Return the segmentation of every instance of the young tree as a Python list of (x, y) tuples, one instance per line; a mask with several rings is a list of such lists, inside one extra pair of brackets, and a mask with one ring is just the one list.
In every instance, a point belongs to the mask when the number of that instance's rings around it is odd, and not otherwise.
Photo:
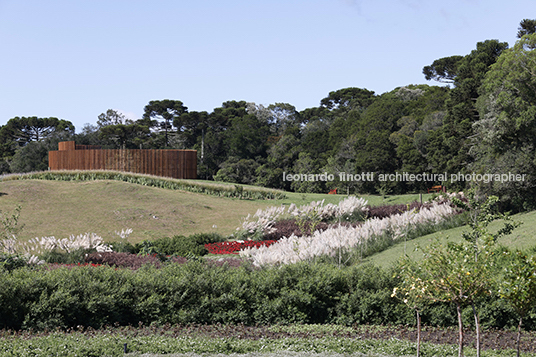
[(426, 306), (428, 302), (426, 298), (427, 288), (425, 281), (419, 276), (422, 274), (421, 269), (418, 263), (406, 255), (398, 262), (398, 275), (400, 279), (398, 286), (394, 288), (391, 296), (400, 299), (409, 307), (414, 310), (416, 314), (417, 330), (417, 357), (420, 357), (421, 337), (421, 313)]
[(517, 357), (520, 357), (520, 346), (521, 328), (523, 319), (536, 303), (536, 258), (533, 256), (528, 256), (524, 253), (520, 251), (510, 252), (506, 251), (505, 253), (510, 255), (511, 259), (507, 267), (505, 267), (505, 274), (499, 282), (499, 295), (506, 300), (515, 310), (519, 316), (518, 331), (516, 342), (517, 346)]
[[(467, 224), (471, 230), (462, 232), (462, 238), (473, 246), (475, 256), (475, 260), (479, 260), (479, 254), (482, 246), (495, 244), (500, 237), (511, 234), (513, 230), (522, 223), (513, 221), (507, 214), (499, 212), (497, 206), (500, 199), (496, 196), (488, 196), (485, 200), (477, 195), (473, 189), (468, 191), (466, 196), (467, 202), (455, 197), (452, 199), (453, 203), (467, 212)], [(490, 223), (499, 219), (503, 221), (503, 226), (496, 232), (491, 232), (488, 228)]]
[[(423, 249), (423, 259), (420, 264), (422, 275), (423, 296), (429, 300), (454, 303), (457, 309), (459, 342), (458, 357), (463, 356), (464, 335), (463, 330), (462, 309), (463, 305), (473, 305), (480, 296), (490, 293), (490, 281), (492, 262), (492, 253), (490, 249), (482, 249), (480, 254), (482, 259), (475, 261), (472, 246), (466, 243), (455, 243), (449, 242), (446, 246), (436, 243), (427, 248)], [(477, 331), (477, 356), (480, 356), (480, 343), (478, 315), (473, 309)]]
[[(459, 356), (463, 355), (463, 325), (461, 311), (463, 305), (471, 305), (475, 321), (476, 333), (477, 356), (480, 356), (480, 322), (476, 304), (479, 298), (492, 292), (493, 288), (493, 282), (491, 277), (496, 273), (494, 247), (498, 238), (511, 233), (519, 224), (511, 221), (506, 215), (497, 212), (493, 209), (498, 200), (497, 197), (489, 197), (485, 200), (477, 198), (472, 190), (468, 195), (468, 202), (464, 202), (458, 199), (452, 199), (456, 204), (468, 211), (468, 224), (472, 231), (461, 233), (464, 240), (460, 243), (448, 243), (445, 247), (437, 243), (423, 250), (423, 259), (420, 265), (422, 283), (424, 288), (423, 297), (435, 301), (451, 302), (456, 304), (457, 310), (459, 330)], [(488, 224), (499, 218), (504, 220), (503, 225), (496, 233), (489, 232)]]

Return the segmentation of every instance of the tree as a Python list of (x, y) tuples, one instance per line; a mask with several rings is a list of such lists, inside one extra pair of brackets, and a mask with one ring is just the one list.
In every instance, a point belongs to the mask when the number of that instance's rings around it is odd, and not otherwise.
[[(475, 261), (472, 246), (462, 242), (457, 244), (450, 242), (446, 246), (436, 243), (423, 250), (423, 259), (421, 263), (423, 298), (433, 301), (450, 302), (456, 305), (458, 320), (459, 345), (458, 356), (463, 356), (464, 335), (463, 331), (462, 308), (466, 303), (474, 307), (475, 301), (481, 296), (490, 292), (491, 261), (492, 253), (490, 249), (482, 250), (481, 255), (482, 259)], [(477, 331), (477, 345), (478, 357), (480, 350), (479, 323), (476, 311), (473, 309)]]
[(204, 143), (204, 136), (209, 126), (209, 114), (205, 111), (200, 112), (194, 111), (192, 112), (185, 113), (174, 119), (173, 124), (177, 129), (178, 135), (183, 148), (192, 148), (197, 144), (199, 144), (201, 153), (201, 158), (203, 157)]
[[(495, 196), (489, 196), (484, 200), (476, 195), (474, 190), (469, 190), (467, 197), (467, 202), (461, 200), (457, 198), (452, 199), (454, 204), (468, 212), (468, 225), (472, 231), (462, 231), (462, 238), (472, 246), (474, 254), (474, 259), (475, 263), (489, 270), (489, 264), (492, 263), (490, 256), (490, 249), (497, 241), (500, 237), (511, 234), (514, 229), (520, 225), (520, 222), (511, 221), (508, 215), (498, 212), (496, 208), (499, 198)], [(479, 317), (475, 306), (475, 302), (473, 299), (471, 303), (473, 311), (477, 333), (477, 354), (480, 355), (480, 330)], [(500, 218), (503, 222), (503, 226), (496, 232), (492, 233), (488, 228), (489, 224)], [(479, 256), (484, 253), (483, 257)]]
[[(317, 174), (320, 167), (316, 165), (310, 154), (304, 152), (300, 152), (298, 159), (294, 162), (293, 173), (296, 174), (302, 174), (306, 175)], [(291, 189), (296, 192), (307, 193), (316, 193), (325, 191), (325, 183), (320, 181), (312, 180), (297, 180), (291, 182)]]
[(53, 117), (44, 118), (32, 117), (16, 117), (9, 120), (6, 125), (1, 128), (1, 135), (10, 139), (17, 143), (19, 146), (23, 146), (27, 143), (33, 141), (39, 141), (57, 133), (63, 132), (69, 134), (74, 134), (75, 128), (71, 122)]
[(156, 126), (161, 130), (163, 129), (165, 133), (164, 142), (164, 146), (168, 147), (169, 143), (168, 132), (172, 129), (172, 125), (175, 119), (186, 113), (188, 109), (184, 106), (182, 102), (178, 100), (172, 100), (166, 99), (164, 100), (160, 100), (150, 101), (144, 109), (143, 119), (151, 123), (152, 127)]
[(517, 35), (518, 38), (522, 38), (525, 35), (532, 34), (536, 33), (536, 20), (532, 19), (523, 19), (520, 24)]
[(228, 143), (228, 132), (236, 118), (241, 118), (248, 115), (246, 108), (248, 104), (244, 101), (225, 101), (221, 107), (215, 108), (208, 116), (206, 123), (203, 124), (202, 133), (205, 133), (200, 137), (198, 136), (196, 147), (198, 151), (203, 151), (204, 156), (198, 167), (198, 171), (199, 177), (211, 180), (220, 168), (222, 163), (226, 161), (229, 157), (230, 153)]
[(426, 80), (434, 80), (443, 83), (454, 83), (457, 75), (458, 69), (459, 64), (463, 57), (464, 56), (455, 55), (454, 56), (446, 57), (435, 60), (432, 64), (423, 68), (423, 73)]
[[(355, 179), (356, 169), (356, 157), (357, 153), (355, 149), (355, 137), (346, 138), (341, 140), (340, 148), (336, 153), (329, 157), (326, 164), (322, 170), (334, 176), (334, 180), (327, 184), (328, 188), (333, 189), (338, 188), (340, 193), (345, 193), (349, 195), (351, 189), (354, 190), (361, 188), (363, 185), (363, 181)], [(351, 178), (348, 174), (353, 175)]]
[(442, 127), (431, 136), (427, 147), (432, 153), (428, 159), (435, 172), (443, 172), (452, 173), (465, 172), (472, 158), (469, 154), (470, 147), (472, 143), (470, 139), (473, 135), (473, 123), (479, 119), (479, 114), (475, 105), (475, 100), (478, 96), (478, 90), (486, 73), (490, 67), (499, 57), (504, 50), (508, 48), (508, 43), (502, 43), (496, 40), (489, 40), (477, 43), (476, 48), (457, 62), (456, 73), (453, 83), (454, 87), (449, 93), (449, 98), (446, 104), (447, 108), (447, 114), (444, 119)]
[(128, 119), (124, 114), (120, 113), (117, 111), (112, 109), (108, 109), (105, 113), (101, 113), (98, 117), (98, 119), (97, 124), (99, 128), (110, 125), (129, 124), (133, 123), (133, 120)]
[[(356, 124), (355, 136), (355, 150), (356, 172), (370, 172), (376, 175), (383, 173), (394, 173), (399, 166), (396, 155), (395, 146), (389, 139), (392, 132), (398, 130), (397, 121), (407, 113), (404, 102), (393, 93), (386, 93), (374, 101), (365, 111)], [(367, 192), (374, 193), (379, 187), (378, 183), (370, 182), (365, 182), (362, 188)], [(397, 184), (392, 182), (386, 182), (381, 185), (388, 185), (391, 190)]]
[(108, 125), (104, 126), (99, 129), (99, 138), (107, 142), (111, 142), (114, 148), (123, 148), (134, 149), (138, 148), (142, 145), (147, 144), (147, 140), (150, 135), (150, 128), (142, 121), (131, 122), (131, 121), (126, 124), (122, 124)]
[(480, 116), (474, 125), (475, 131), (474, 143), (471, 153), (475, 160), (473, 171), (486, 171), (492, 174), (499, 173), (526, 174), (527, 179), (522, 181), (493, 182), (479, 186), (484, 193), (499, 195), (501, 199), (517, 210), (534, 208), (532, 197), (536, 194), (535, 185), (536, 164), (534, 160), (534, 139), (536, 132), (536, 34), (530, 34), (522, 37), (511, 49), (504, 51), (486, 75), (481, 87), (477, 105)]
[[(475, 260), (478, 260), (481, 246), (485, 246), (495, 244), (499, 238), (511, 234), (514, 229), (522, 223), (514, 221), (506, 214), (499, 212), (497, 208), (499, 200), (498, 196), (488, 196), (485, 200), (481, 197), (478, 197), (474, 189), (470, 189), (466, 196), (467, 201), (463, 201), (455, 197), (452, 200), (455, 205), (467, 212), (467, 225), (471, 230), (462, 232), (462, 238), (473, 246), (475, 256)], [(489, 224), (497, 220), (503, 220), (503, 226), (495, 232), (491, 232), (488, 228)]]
[(9, 163), (11, 172), (22, 173), (22, 172), (45, 171), (48, 169), (48, 155), (49, 151), (58, 150), (58, 142), (70, 140), (73, 137), (68, 133), (62, 133), (60, 132), (39, 141), (32, 141), (23, 146), (18, 148)]
[[(0, 157), (2, 160), (0, 167), (0, 172), (9, 172), (11, 169), (11, 162), (17, 150), (27, 145), (32, 142), (38, 142), (57, 135), (63, 136), (66, 140), (74, 134), (74, 125), (68, 121), (52, 117), (48, 118), (28, 117), (14, 117), (8, 121), (5, 125), (0, 128)], [(13, 166), (18, 172), (21, 168), (18, 163)], [(36, 160), (41, 160), (41, 155)], [(33, 163), (30, 167), (36, 167)]]
[(508, 264), (504, 269), (505, 273), (499, 283), (499, 293), (500, 297), (506, 299), (519, 316), (518, 328), (518, 332), (516, 340), (517, 348), (517, 357), (520, 357), (520, 346), (521, 328), (523, 319), (536, 303), (536, 258), (533, 256), (529, 256), (520, 251), (511, 252), (507, 251), (503, 253), (510, 255), (511, 258)]
[(369, 106), (372, 102), (374, 98), (374, 92), (366, 89), (352, 87), (330, 92), (328, 97), (321, 99), (320, 105), (330, 110), (343, 110), (348, 111), (356, 109), (363, 109)]
[(236, 157), (231, 157), (222, 164), (220, 169), (214, 177), (214, 181), (230, 182), (235, 183), (252, 185), (256, 183), (256, 171), (260, 164), (256, 161), (251, 159), (240, 159)]
[[(467, 203), (457, 199), (452, 200), (469, 211), (469, 219), (471, 231), (461, 233), (464, 240), (460, 243), (449, 242), (445, 247), (437, 242), (423, 249), (423, 258), (419, 266), (419, 275), (415, 276), (414, 280), (422, 293), (422, 299), (455, 303), (457, 310), (459, 333), (459, 356), (463, 356), (463, 323), (461, 311), (463, 305), (471, 305), (475, 321), (477, 345), (477, 356), (480, 356), (480, 322), (476, 304), (479, 298), (492, 293), (494, 281), (490, 278), (496, 274), (494, 245), (498, 238), (511, 233), (518, 224), (513, 223), (504, 215), (496, 213), (493, 209), (497, 201), (497, 197), (489, 197), (484, 200), (478, 200), (472, 192)], [(495, 233), (490, 232), (487, 227), (496, 218), (505, 219), (504, 225)], [(412, 269), (412, 260), (405, 259), (405, 266)]]
[(286, 103), (275, 103), (269, 105), (268, 109), (271, 113), (270, 123), (272, 124), (274, 128), (275, 134), (280, 135), (284, 134), (289, 128), (295, 127), (299, 127), (301, 124), (301, 119), (299, 113), (293, 105)]
[(417, 334), (417, 357), (420, 357), (421, 335), (421, 312), (426, 308), (427, 304), (426, 293), (427, 285), (420, 275), (422, 274), (419, 264), (408, 256), (407, 255), (398, 262), (398, 275), (400, 282), (393, 290), (392, 297), (395, 297), (401, 300), (410, 308), (414, 310), (416, 314)]

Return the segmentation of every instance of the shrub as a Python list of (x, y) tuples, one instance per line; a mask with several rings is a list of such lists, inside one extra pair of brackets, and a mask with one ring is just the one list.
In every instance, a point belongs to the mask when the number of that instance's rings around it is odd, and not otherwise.
[[(242, 324), (336, 323), (350, 326), (354, 324), (414, 324), (414, 312), (399, 300), (390, 296), (398, 281), (394, 271), (369, 265), (339, 268), (331, 264), (300, 263), (265, 269), (253, 268), (248, 264), (233, 268), (231, 262), (217, 267), (217, 263), (191, 262), (184, 264), (162, 264), (159, 269), (149, 263), (136, 270), (88, 266), (59, 267), (51, 270), (21, 268), (10, 272), (0, 271), (2, 286), (0, 290), (0, 328), (66, 329), (81, 326), (98, 328), (107, 325), (143, 325), (188, 324)], [(494, 297), (489, 296), (482, 302), (481, 316), (486, 318), (489, 328), (502, 328), (516, 326), (515, 314)], [(455, 309), (447, 303), (437, 303), (423, 312), (422, 323), (443, 326), (456, 325)], [(525, 329), (536, 329), (535, 318), (526, 318)], [(472, 319), (471, 308), (467, 307), (463, 314), (469, 323)], [(534, 316), (536, 310), (534, 306), (527, 316)]]
[(22, 256), (14, 254), (1, 254), (0, 257), (0, 270), (9, 271), (11, 271), (18, 268), (25, 267), (27, 264), (27, 259), (26, 259)]
[[(292, 235), (299, 237), (305, 234), (311, 234), (311, 224), (306, 221), (302, 228), (299, 226), (295, 219), (288, 219), (275, 222), (271, 230), (264, 230), (263, 240), (278, 240), (283, 237), (289, 237)], [(324, 222), (320, 222), (315, 225), (315, 230), (324, 230), (328, 228), (328, 224)]]
[(173, 255), (177, 255), (185, 257), (189, 255), (201, 256), (205, 255), (209, 252), (204, 246), (205, 244), (219, 242), (226, 239), (218, 233), (201, 233), (199, 234), (195, 234), (187, 237), (180, 235), (162, 238), (152, 241), (144, 241), (136, 245), (136, 249), (139, 253), (146, 254)]
[(80, 248), (70, 252), (60, 251), (56, 249), (50, 250), (46, 250), (38, 256), (42, 259), (47, 263), (71, 264), (75, 264), (84, 262), (85, 255), (95, 252), (95, 249), (86, 249)]
[(424, 203), (422, 204), (416, 201), (409, 204), (402, 204), (388, 205), (378, 206), (372, 207), (368, 206), (368, 211), (364, 211), (367, 213), (367, 218), (377, 218), (381, 219), (406, 212), (407, 211), (415, 210), (419, 210), (422, 208), (429, 208), (433, 205), (429, 203)]
[(137, 248), (129, 242), (124, 240), (119, 240), (121, 241), (107, 242), (106, 245), (111, 246), (114, 252), (118, 252), (136, 254), (138, 253)]

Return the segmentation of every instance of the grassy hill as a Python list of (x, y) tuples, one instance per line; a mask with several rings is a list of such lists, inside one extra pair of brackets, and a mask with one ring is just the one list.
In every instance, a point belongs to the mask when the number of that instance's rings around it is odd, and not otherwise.
[[(105, 180), (85, 181), (16, 180), (0, 181), (0, 210), (7, 213), (12, 212), (19, 204), (22, 208), (19, 221), (25, 226), (18, 238), (25, 239), (46, 236), (61, 238), (90, 232), (98, 234), (107, 240), (116, 237), (114, 232), (131, 227), (134, 231), (129, 240), (134, 243), (146, 239), (151, 239), (179, 234), (186, 235), (202, 232), (216, 232), (226, 235), (233, 233), (244, 217), (268, 206), (294, 203), (298, 205), (324, 199), (328, 202), (337, 203), (346, 196), (342, 195), (312, 194), (287, 193), (287, 198), (278, 200), (261, 200), (229, 198), (169, 189), (151, 187), (125, 182)], [(383, 197), (377, 196), (365, 196), (371, 204), (376, 205), (384, 203), (405, 203), (418, 199), (418, 195)]]
[(121, 182), (105, 181), (71, 182), (32, 180), (1, 182), (0, 187), (0, 211), (12, 211), (17, 205), (21, 205), (20, 223), (26, 224), (19, 238), (24, 239), (45, 236), (55, 236), (59, 238), (90, 232), (97, 233), (106, 239), (113, 238), (115, 231), (132, 227), (131, 242), (180, 234), (188, 235), (192, 233), (216, 231), (225, 234), (230, 234), (239, 224), (242, 217), (269, 203), (262, 201), (252, 201), (223, 198), (181, 191), (175, 191)]
[[(401, 257), (405, 254), (415, 258), (420, 258), (423, 254), (415, 249), (419, 246), (425, 247), (436, 240), (445, 243), (449, 241), (458, 242), (462, 239), (461, 235), (463, 231), (470, 231), (466, 225), (417, 238), (406, 242), (402, 241), (386, 250), (369, 257), (364, 261), (370, 262), (383, 267), (387, 267), (393, 264)], [(521, 226), (515, 229), (511, 235), (500, 238), (498, 243), (509, 247), (523, 249), (536, 246), (536, 211), (531, 211), (533, 212), (518, 214), (511, 217), (516, 221), (523, 222)], [(501, 226), (501, 222), (497, 221), (490, 224), (490, 231), (496, 231)]]

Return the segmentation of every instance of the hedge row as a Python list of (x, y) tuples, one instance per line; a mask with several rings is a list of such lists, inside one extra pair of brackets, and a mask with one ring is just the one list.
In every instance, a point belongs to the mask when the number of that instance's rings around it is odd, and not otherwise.
[[(370, 266), (351, 267), (341, 269), (329, 264), (296, 264), (267, 269), (257, 269), (246, 266), (237, 267), (219, 266), (194, 261), (184, 264), (167, 264), (158, 269), (153, 266), (145, 266), (138, 270), (116, 269), (104, 266), (65, 267), (51, 270), (42, 269), (34, 270), (23, 268), (0, 273), (0, 328), (23, 329), (38, 329), (73, 328), (80, 326), (99, 328), (105, 325), (172, 324), (212, 324), (216, 323), (253, 325), (301, 323), (370, 324), (414, 324), (414, 312), (390, 295), (397, 282), (393, 272)], [(506, 308), (502, 300), (491, 300), (483, 304), (482, 322), (489, 327), (505, 328), (517, 325), (516, 315)], [(424, 314), (423, 321), (434, 326), (452, 326), (456, 325), (455, 307), (439, 303)], [(530, 329), (536, 326), (534, 319), (526, 319), (524, 327)], [(472, 321), (471, 310), (465, 311), (468, 326)]]
[(282, 191), (259, 188), (245, 187), (238, 185), (233, 185), (219, 184), (211, 182), (193, 181), (167, 178), (131, 173), (111, 171), (46, 171), (44, 172), (39, 172), (23, 174), (7, 175), (0, 178), (0, 181), (14, 180), (33, 179), (63, 181), (81, 181), (104, 180), (112, 180), (138, 184), (147, 186), (175, 190), (180, 190), (211, 195), (221, 197), (225, 197), (262, 200), (269, 199), (282, 199), (286, 198), (286, 194)]

